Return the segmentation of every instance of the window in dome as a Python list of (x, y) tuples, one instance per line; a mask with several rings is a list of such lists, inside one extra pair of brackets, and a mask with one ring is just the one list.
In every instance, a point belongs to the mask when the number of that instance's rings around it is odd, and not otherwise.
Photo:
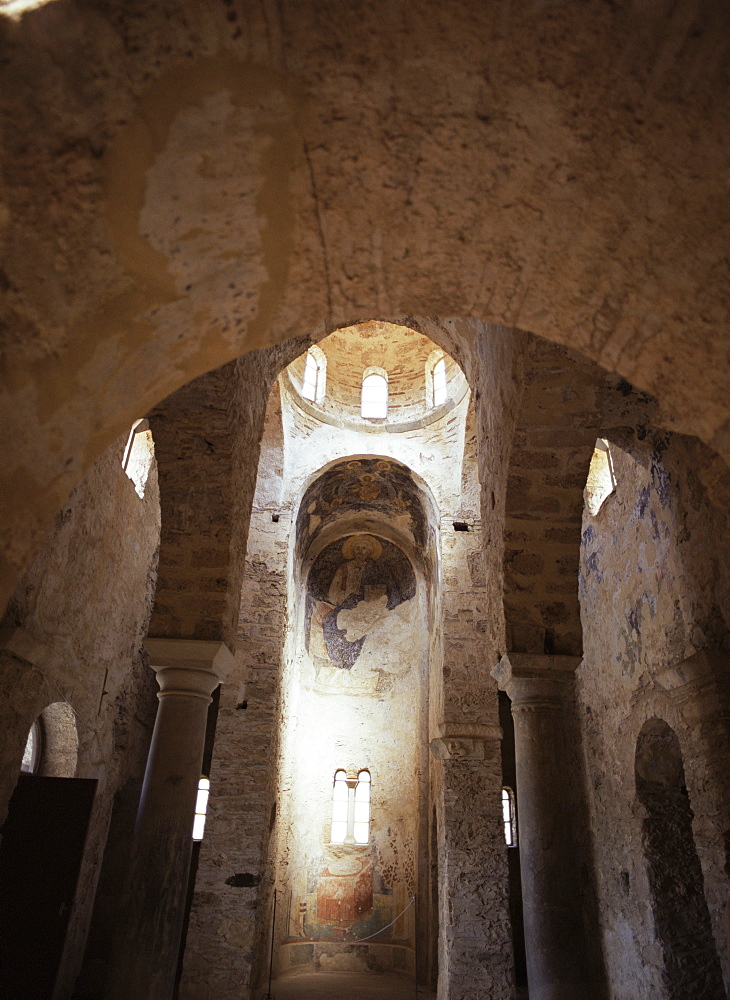
[(320, 348), (314, 346), (307, 351), (303, 378), (301, 388), (301, 394), (306, 399), (318, 403), (322, 403), (325, 395), (326, 369), (326, 356)]
[(427, 406), (434, 408), (442, 405), (448, 401), (448, 385), (446, 361), (443, 351), (439, 349), (432, 352), (427, 359), (425, 367), (425, 378), (426, 400)]
[(376, 368), (370, 368), (365, 371), (362, 384), (361, 407), (361, 416), (366, 419), (383, 419), (388, 417), (388, 376), (384, 369)]

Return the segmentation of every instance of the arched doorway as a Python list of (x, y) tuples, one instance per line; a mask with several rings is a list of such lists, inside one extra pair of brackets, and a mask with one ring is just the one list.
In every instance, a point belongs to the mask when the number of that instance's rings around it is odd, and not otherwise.
[(637, 797), (646, 811), (643, 823), (642, 837), (651, 894), (656, 934), (663, 951), (665, 991), (669, 1000), (719, 1000), (726, 996), (704, 890), (703, 876), (692, 830), (693, 815), (686, 786), (681, 749), (677, 735), (665, 721), (654, 717), (644, 724), (637, 740), (635, 767)]

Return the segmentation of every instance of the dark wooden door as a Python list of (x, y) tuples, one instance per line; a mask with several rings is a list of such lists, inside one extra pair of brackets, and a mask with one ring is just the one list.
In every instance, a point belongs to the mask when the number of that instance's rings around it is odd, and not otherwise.
[(1, 831), (0, 856), (0, 999), (5, 1000), (51, 1000), (64, 947), (68, 922), (75, 894), (96, 786), (96, 780), (21, 775), (9, 806), (8, 817)]

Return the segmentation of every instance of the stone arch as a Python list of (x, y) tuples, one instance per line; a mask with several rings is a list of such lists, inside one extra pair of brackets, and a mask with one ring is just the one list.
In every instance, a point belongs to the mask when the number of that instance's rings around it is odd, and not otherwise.
[[(72, 9), (59, 3), (29, 12), (13, 29), (3, 92), (14, 127), (3, 232), (8, 232), (7, 325), (26, 345), (8, 356), (5, 475), (13, 541), (8, 547), (9, 575), (15, 575), (81, 472), (136, 416), (191, 379), (249, 350), (317, 328), (377, 315), (471, 316), (521, 327), (583, 351), (658, 394), (679, 425), (722, 448), (726, 416), (723, 349), (713, 288), (724, 250), (716, 206), (724, 202), (715, 143), (725, 134), (726, 82), (718, 78), (725, 18), (721, 3), (696, 4), (685, 25), (689, 44), (677, 44), (662, 6), (649, 13), (592, 2), (590, 18), (576, 18), (572, 7), (532, 6), (508, 12), (462, 0), (442, 12), (438, 32), (413, 4), (384, 19), (376, 8), (361, 13), (362, 31), (352, 38), (349, 5), (327, 0), (319, 17), (297, 4), (272, 25), (257, 4), (242, 5), (248, 30), (186, 0), (173, 39), (162, 2), (146, 3), (144, 13)], [(432, 66), (450, 66), (459, 51), (459, 84)], [(86, 121), (88, 142), (69, 134), (69, 120)], [(571, 37), (582, 58), (567, 61), (561, 39)], [(127, 44), (143, 17), (145, 45)], [(31, 129), (46, 140), (39, 149), (21, 140)], [(79, 65), (87, 67), (89, 88), (76, 87)], [(366, 79), (350, 73), (349, 63), (369, 66)], [(35, 211), (54, 191), (54, 213)], [(638, 117), (634, 91), (650, 95)], [(51, 149), (74, 149), (61, 163)], [(703, 254), (691, 252), (701, 234)]]
[(664, 720), (654, 717), (645, 722), (637, 739), (635, 759), (635, 777), (637, 798), (645, 810), (642, 838), (652, 900), (656, 935), (662, 949), (664, 962), (663, 979), (666, 996), (671, 1000), (704, 1000), (709, 997), (726, 997), (721, 969), (704, 891), (704, 882), (692, 828), (693, 815), (686, 787), (682, 750), (676, 733)]
[(38, 773), (44, 776), (63, 777), (75, 777), (78, 763), (79, 738), (75, 713), (69, 702), (53, 702), (45, 707), (38, 717), (42, 732), (42, 750), (40, 766)]

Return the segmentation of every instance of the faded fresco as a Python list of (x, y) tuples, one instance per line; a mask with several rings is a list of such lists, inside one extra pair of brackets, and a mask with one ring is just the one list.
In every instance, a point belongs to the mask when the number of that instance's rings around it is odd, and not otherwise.
[(408, 531), (419, 546), (423, 548), (426, 538), (426, 520), (418, 489), (408, 469), (395, 461), (383, 459), (353, 459), (339, 464), (324, 474), (309, 487), (302, 500), (297, 519), (297, 547), (300, 555), (328, 522), (345, 512), (371, 510), (386, 514), (402, 523), (402, 527)]
[[(407, 945), (413, 938), (413, 913), (408, 906), (414, 888), (401, 878), (396, 886), (386, 883), (370, 850), (349, 852), (341, 850), (326, 850), (325, 856), (310, 862), (308, 875), (299, 892), (292, 893), (288, 901), (287, 934), (285, 939), (290, 943), (304, 941), (350, 941), (374, 936), (380, 944)], [(300, 959), (306, 961), (309, 956), (305, 954)]]
[(388, 688), (387, 679), (405, 672), (412, 666), (413, 629), (417, 627), (416, 577), (408, 558), (395, 545), (369, 534), (352, 534), (326, 547), (314, 562), (309, 574), (307, 587), (305, 627), (306, 648), (314, 664), (319, 684), (340, 689), (381, 691)]

